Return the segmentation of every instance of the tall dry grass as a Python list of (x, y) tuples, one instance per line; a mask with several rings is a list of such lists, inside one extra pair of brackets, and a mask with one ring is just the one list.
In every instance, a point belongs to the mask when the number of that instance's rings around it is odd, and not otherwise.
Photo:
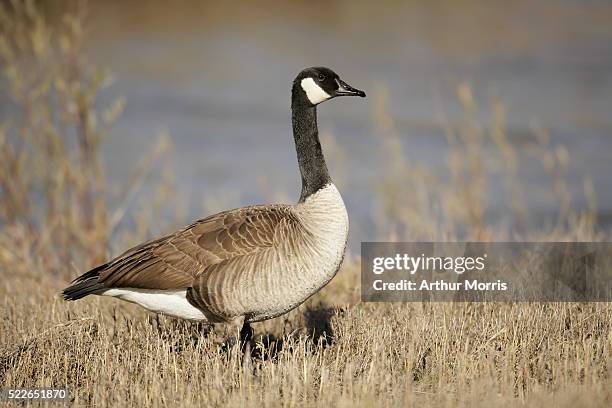
[[(62, 302), (56, 295), (69, 278), (109, 254), (109, 237), (119, 234), (125, 242), (135, 243), (148, 234), (147, 219), (156, 216), (150, 208), (124, 231), (121, 222), (128, 214), (127, 207), (151, 165), (168, 146), (164, 143), (137, 163), (127, 185), (118, 189), (118, 208), (109, 208), (107, 198), (114, 190), (105, 181), (98, 147), (124, 105), (121, 100), (101, 109), (96, 101), (108, 75), (87, 63), (82, 54), (83, 16), (66, 16), (60, 25), (50, 25), (31, 1), (0, 4), (0, 49), (3, 95), (11, 101), (0, 129), (0, 302), (0, 387), (67, 387), (72, 395), (70, 404), (104, 406), (222, 406), (520, 406), (609, 406), (611, 402), (612, 308), (607, 304), (360, 304), (358, 259), (348, 259), (333, 282), (298, 309), (283, 317), (257, 324), (253, 357), (245, 362), (237, 349), (225, 350), (216, 336), (200, 325), (152, 315), (129, 304), (96, 298), (73, 303)], [(465, 111), (462, 123), (440, 122), (450, 146), (445, 176), (435, 175), (424, 166), (408, 162), (401, 153), (403, 140), (387, 110), (384, 90), (375, 101), (374, 117), (387, 161), (385, 183), (377, 193), (380, 198), (379, 229), (389, 239), (452, 240), (604, 240), (610, 238), (597, 231), (594, 190), (587, 180), (584, 191), (591, 204), (587, 211), (575, 211), (564, 176), (571, 155), (564, 147), (551, 146), (545, 129), (534, 129), (534, 144), (528, 152), (517, 151), (507, 138), (504, 107), (495, 100), (491, 127), (483, 128), (475, 118), (478, 106), (468, 85), (460, 86), (456, 94)], [(548, 172), (560, 209), (554, 226), (530, 230), (518, 173), (524, 154), (535, 155)], [(513, 213), (513, 223), (492, 223), (487, 219), (490, 176), (495, 172), (503, 174)], [(495, 158), (483, 153), (486, 142), (495, 145)]]
[[(14, 1), (0, 5), (0, 53), (2, 96), (8, 113), (0, 126), (0, 223), (3, 227), (0, 233), (0, 262), (17, 266), (20, 273), (41, 269), (65, 279), (72, 275), (71, 265), (83, 268), (108, 257), (109, 240), (126, 214), (126, 208), (155, 161), (169, 149), (169, 140), (164, 136), (134, 164), (134, 170), (125, 185), (116, 187), (115, 200), (120, 203), (111, 213), (106, 198), (115, 191), (109, 191), (100, 159), (101, 143), (124, 108), (126, 102), (121, 96), (106, 106), (100, 106), (99, 95), (110, 83), (109, 74), (103, 69), (88, 62), (83, 53), (84, 31), (84, 10), (76, 10), (76, 14), (66, 14), (57, 24), (52, 24), (37, 10), (34, 1)], [(159, 203), (151, 199), (147, 209), (156, 209)], [(139, 239), (147, 233), (146, 228), (140, 228)]]
[[(403, 141), (410, 140), (409, 135), (400, 135), (387, 108), (387, 90), (379, 89), (374, 102), (374, 116), (386, 159), (386, 173), (379, 191), (381, 203), (378, 221), (382, 235), (389, 235), (395, 239), (445, 241), (463, 240), (468, 241), (596, 241), (605, 239), (603, 233), (597, 230), (597, 201), (595, 189), (589, 177), (583, 177), (583, 196), (587, 208), (575, 208), (566, 177), (571, 156), (564, 144), (552, 144), (547, 129), (534, 127), (528, 144), (520, 150), (510, 142), (506, 127), (506, 111), (500, 100), (493, 100), (490, 107), (491, 117), (487, 118), (490, 125), (485, 128), (476, 117), (479, 107), (468, 84), (464, 83), (457, 87), (457, 99), (463, 110), (463, 116), (459, 122), (453, 121), (441, 114), (437, 125), (446, 137), (448, 148), (445, 158), (446, 167), (437, 173), (420, 163), (409, 163), (404, 154)], [(553, 223), (532, 227), (534, 217), (527, 212), (524, 189), (518, 174), (520, 167), (530, 161), (540, 163), (551, 184), (540, 187), (549, 191), (552, 201), (559, 204)], [(500, 220), (486, 218), (493, 210), (488, 198), (492, 196), (491, 182), (495, 176), (503, 182), (502, 195), (508, 203), (508, 210)]]

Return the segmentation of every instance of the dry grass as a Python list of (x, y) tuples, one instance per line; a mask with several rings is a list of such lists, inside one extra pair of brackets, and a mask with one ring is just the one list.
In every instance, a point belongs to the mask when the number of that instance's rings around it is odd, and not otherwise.
[[(56, 295), (69, 278), (109, 253), (108, 238), (134, 244), (150, 233), (145, 219), (155, 216), (151, 209), (132, 223), (138, 228), (120, 229), (127, 205), (147, 171), (164, 150), (164, 143), (138, 163), (128, 185), (118, 189), (121, 206), (107, 209), (105, 197), (109, 192), (99, 160), (99, 139), (109, 132), (123, 102), (98, 110), (95, 100), (104, 80), (103, 71), (89, 66), (80, 53), (82, 19), (77, 15), (52, 28), (32, 6), (17, 1), (0, 11), (0, 44), (4, 91), (13, 105), (0, 127), (0, 374), (1, 387), (67, 387), (74, 405), (117, 406), (202, 405), (257, 406), (536, 406), (611, 406), (612, 307), (608, 304), (359, 304), (359, 264), (350, 258), (332, 283), (304, 305), (286, 316), (255, 325), (257, 340), (251, 360), (245, 362), (236, 348), (226, 351), (215, 334), (199, 325), (151, 315), (137, 307), (109, 299), (94, 298), (67, 304)], [(465, 109), (464, 122), (451, 125), (441, 120), (450, 148), (447, 178), (434, 177), (427, 169), (407, 162), (400, 153), (402, 140), (385, 108), (384, 91), (379, 93), (374, 116), (388, 160), (387, 182), (380, 191), (380, 232), (391, 239), (451, 240), (461, 239), (604, 240), (611, 238), (597, 231), (593, 188), (586, 180), (585, 191), (591, 205), (588, 211), (575, 212), (563, 177), (570, 155), (562, 146), (550, 147), (545, 130), (535, 129), (531, 151), (551, 175), (551, 191), (560, 204), (558, 221), (546, 229), (529, 230), (517, 172), (523, 152), (516, 151), (507, 140), (503, 107), (494, 101), (492, 126), (484, 130), (474, 119), (477, 107), (468, 85), (458, 88), (458, 99)], [(511, 226), (487, 222), (488, 177), (496, 170), (504, 175), (514, 217)], [(496, 146), (496, 157), (484, 157), (483, 145), (487, 140)]]
[(352, 406), (404, 406), (411, 403), (426, 406), (609, 406), (612, 386), (609, 376), (612, 308), (598, 304), (362, 304), (332, 308), (330, 303), (343, 279), (358, 277), (356, 268), (342, 271), (341, 279), (324, 290), (317, 299), (286, 317), (255, 325), (259, 337), (252, 361), (244, 365), (236, 351), (224, 352), (202, 326), (169, 319), (155, 317), (131, 305), (99, 298), (68, 305), (55, 297), (60, 283), (15, 277), (3, 283), (2, 295), (0, 379), (9, 386), (67, 386), (74, 394), (74, 404), (104, 406), (180, 405), (281, 406), (307, 405)]

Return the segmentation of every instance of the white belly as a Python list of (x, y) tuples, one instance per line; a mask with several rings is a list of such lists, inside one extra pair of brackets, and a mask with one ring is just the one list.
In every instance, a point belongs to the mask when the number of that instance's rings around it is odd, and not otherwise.
[(189, 303), (186, 298), (186, 289), (170, 290), (157, 290), (129, 288), (114, 288), (106, 290), (102, 295), (114, 297), (126, 301), (137, 304), (150, 311), (189, 320), (206, 321), (207, 319), (203, 312)]

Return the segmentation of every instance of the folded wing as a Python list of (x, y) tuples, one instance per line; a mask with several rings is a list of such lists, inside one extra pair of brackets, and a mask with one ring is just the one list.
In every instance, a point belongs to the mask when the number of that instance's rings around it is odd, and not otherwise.
[[(175, 233), (143, 244), (129, 250), (101, 267), (96, 268), (99, 272), (99, 282), (108, 288), (114, 287), (152, 289), (174, 289), (191, 287), (194, 280), (213, 265), (218, 264), (220, 268), (225, 261), (259, 253), (266, 249), (273, 248), (279, 243), (279, 229), (293, 228), (298, 221), (289, 206), (279, 205), (275, 206), (258, 206), (246, 207), (220, 213), (198, 221)], [(221, 272), (231, 274), (232, 270), (228, 269)]]

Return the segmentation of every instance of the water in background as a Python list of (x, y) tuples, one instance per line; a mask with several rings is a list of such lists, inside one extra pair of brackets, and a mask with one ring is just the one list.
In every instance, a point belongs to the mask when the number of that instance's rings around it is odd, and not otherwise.
[[(352, 2), (320, 2), (203, 4), (199, 2), (152, 2), (146, 5), (118, 2), (92, 3), (89, 55), (115, 73), (115, 84), (105, 92), (105, 99), (124, 94), (128, 105), (103, 153), (111, 182), (122, 180), (163, 129), (169, 131), (173, 138), (176, 181), (180, 191), (189, 192), (188, 218), (200, 218), (215, 210), (268, 201), (294, 201), (299, 195), (299, 178), (290, 126), (290, 86), (294, 75), (304, 67), (322, 64), (333, 68), (349, 83), (374, 96), (386, 88), (389, 96), (388, 107), (404, 143), (407, 160), (421, 163), (435, 171), (444, 168), (445, 138), (440, 126), (440, 117), (456, 122), (463, 115), (455, 94), (458, 84), (468, 80), (481, 104), (480, 117), (485, 126), (490, 117), (489, 102), (495, 96), (506, 104), (509, 137), (516, 146), (530, 138), (533, 121), (550, 130), (553, 143), (564, 143), (572, 156), (568, 178), (578, 206), (582, 205), (582, 176), (589, 175), (594, 180), (601, 223), (609, 226), (612, 219), (612, 184), (610, 180), (612, 149), (612, 4), (606, 2), (555, 1), (498, 3), (449, 1), (378, 5)], [(319, 107), (319, 125), (331, 172), (344, 195), (351, 219), (351, 245), (355, 252), (359, 241), (384, 239), (375, 228), (376, 194), (383, 161), (374, 115), (373, 98), (336, 100)], [(527, 186), (527, 202), (531, 211), (545, 218), (559, 205), (551, 198), (549, 177), (537, 162), (522, 168), (521, 179)], [(508, 197), (490, 197), (493, 207), (503, 210)], [(177, 197), (168, 197), (169, 208)]]

